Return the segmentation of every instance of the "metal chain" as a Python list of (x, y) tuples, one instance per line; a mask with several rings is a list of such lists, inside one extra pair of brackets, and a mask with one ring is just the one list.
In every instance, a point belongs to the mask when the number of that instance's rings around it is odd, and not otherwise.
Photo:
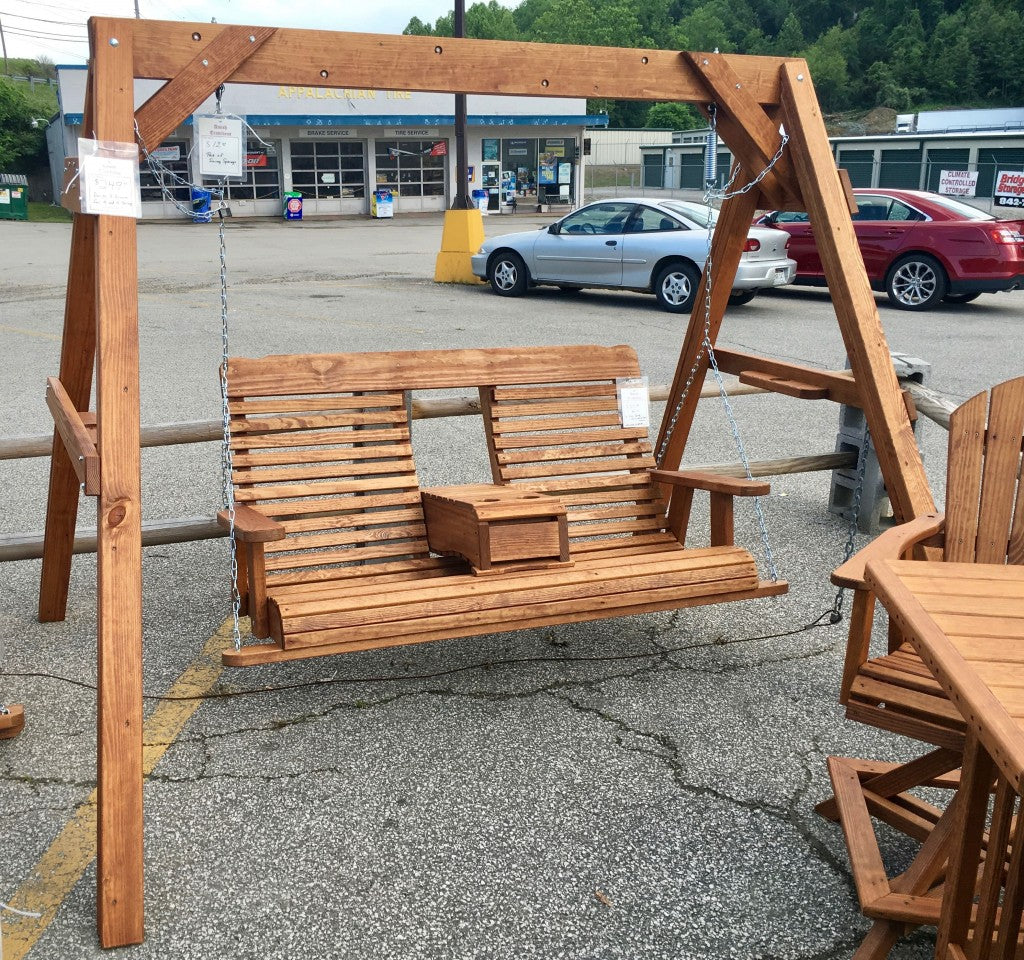
[[(847, 537), (843, 555), (843, 564), (853, 556), (859, 519), (867, 461), (867, 454), (870, 441), (870, 433), (866, 424), (858, 457), (856, 482), (854, 490), (848, 526)], [(839, 623), (843, 618), (843, 608), (846, 588), (841, 586), (837, 590), (830, 613), (829, 622), (833, 624)]]
[[(228, 378), (229, 352), (229, 318), (228, 309), (226, 247), (224, 223), (224, 208), (222, 203), (218, 210), (218, 237), (220, 268), (221, 327), (222, 349), (220, 376), (222, 411), (222, 497), (228, 515), (231, 595), (232, 603), (232, 632), (233, 644), (236, 651), (241, 648), (240, 616), (241, 599), (238, 581), (238, 571), (236, 525), (236, 509), (233, 486), (233, 456), (231, 441)], [(216, 112), (221, 115), (222, 109), (221, 100), (225, 89), (222, 84), (216, 91)], [(222, 195), (226, 186), (226, 180), (220, 180), (219, 185)]]
[(241, 598), (238, 583), (237, 545), (235, 523), (236, 518), (233, 485), (233, 455), (231, 447), (230, 416), (228, 396), (229, 331), (228, 316), (226, 250), (223, 208), (218, 213), (218, 239), (219, 243), (222, 352), (220, 374), (222, 409), (222, 494), (229, 523), (230, 580), (232, 595), (233, 640), (235, 651), (241, 648), (240, 617)]
[[(709, 366), (715, 379), (735, 444), (748, 480), (753, 479), (744, 445), (723, 378), (719, 369), (710, 335), (711, 305), (714, 271), (712, 252), (712, 234), (713, 199), (726, 200), (746, 193), (760, 183), (781, 157), (789, 137), (783, 133), (778, 150), (763, 170), (747, 184), (733, 192), (732, 187), (740, 171), (740, 164), (735, 164), (733, 174), (721, 190), (716, 190), (709, 182), (703, 197), (708, 209), (708, 223), (705, 271), (703, 339), (694, 363), (685, 382), (683, 390), (670, 419), (658, 452), (657, 461), (661, 467), (667, 447), (687, 396), (706, 352)], [(773, 583), (779, 579), (760, 497), (754, 497), (754, 508), (769, 575)], [(715, 104), (709, 104), (709, 111), (711, 136), (708, 140), (717, 144), (717, 109)]]

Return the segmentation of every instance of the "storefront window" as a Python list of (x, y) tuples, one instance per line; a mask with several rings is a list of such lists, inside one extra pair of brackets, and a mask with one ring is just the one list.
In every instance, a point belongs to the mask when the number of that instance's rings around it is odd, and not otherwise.
[(521, 197), (531, 197), (536, 195), (541, 202), (569, 202), (574, 194), (574, 180), (576, 139), (567, 138), (506, 138), (501, 141), (501, 168), (503, 181), (507, 181), (510, 175), (515, 178), (516, 193)]
[(151, 153), (152, 161), (145, 159), (140, 163), (141, 198), (143, 202), (154, 202), (169, 199), (190, 206), (189, 172), (188, 165), (188, 142), (181, 140), (168, 140)]
[(447, 158), (447, 140), (397, 140), (393, 141), (376, 141), (376, 171), (378, 187), (396, 189), (400, 196), (445, 196), (445, 173)]
[(233, 199), (255, 200), (272, 199), (280, 199), (281, 195), (280, 180), (279, 143), (267, 143), (250, 139), (246, 148), (244, 177), (242, 181), (229, 181), (227, 185), (227, 197)]
[(363, 198), (365, 194), (365, 146), (363, 141), (311, 141), (295, 140), (290, 144), (293, 188), (305, 198), (327, 199), (332, 198)]

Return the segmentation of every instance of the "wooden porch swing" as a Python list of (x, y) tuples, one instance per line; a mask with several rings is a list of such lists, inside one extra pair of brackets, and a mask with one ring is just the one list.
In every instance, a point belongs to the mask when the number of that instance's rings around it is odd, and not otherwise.
[[(702, 380), (708, 364), (703, 342), (717, 337), (748, 226), (758, 206), (810, 211), (852, 372), (834, 392), (785, 365), (753, 358), (748, 369), (760, 384), (794, 395), (822, 397), (853, 390), (867, 416), (896, 518), (905, 521), (935, 508), (850, 223), (851, 196), (835, 168), (806, 63), (801, 60), (403, 36), (380, 36), (223, 25), (94, 18), (89, 23), (91, 54), (83, 129), (98, 140), (156, 146), (225, 82), (323, 87), (389, 88), (425, 91), (682, 101), (715, 107), (719, 131), (741, 166), (735, 185), (754, 187), (725, 202), (710, 251), (717, 270), (705, 318), (703, 282), (680, 355), (668, 409), (678, 413), (656, 442), (667, 472), (679, 466), (699, 398), (686, 384)], [(136, 222), (129, 217), (87, 215), (75, 210), (60, 371), (49, 400), (56, 421), (40, 594), (40, 620), (61, 620), (65, 614), (80, 483), (98, 501), (98, 928), (104, 947), (142, 942), (142, 797), (141, 526)], [(514, 432), (524, 444), (508, 443), (507, 406), (554, 404), (568, 410), (583, 397), (608, 405), (610, 383), (637, 368), (629, 350), (586, 348), (578, 352), (459, 352), (457, 383), (482, 388), (494, 479), (507, 491), (529, 471), (568, 503), (544, 503), (532, 541), (543, 549), (532, 561), (563, 565), (558, 576), (602, 584), (584, 596), (545, 597), (552, 623), (627, 611), (638, 586), (647, 609), (686, 604), (685, 590), (717, 563), (741, 571), (727, 590), (722, 576), (701, 603), (779, 591), (760, 582), (747, 553), (731, 546), (731, 494), (753, 492), (762, 485), (716, 479), (710, 490), (716, 501), (710, 552), (684, 551), (674, 534), (685, 530), (689, 493), (704, 479), (656, 472), (641, 438), (618, 437), (609, 457), (625, 462), (613, 472), (632, 488), (626, 516), (602, 521), (634, 523), (628, 546), (570, 547), (569, 511), (600, 513), (601, 497), (584, 503), (602, 484), (545, 473), (563, 454), (532, 462), (530, 428)], [(243, 434), (250, 419), (300, 412), (315, 419), (338, 406), (322, 392), (373, 393), (372, 417), (388, 412), (389, 445), (404, 448), (404, 393), (421, 385), (443, 385), (426, 375), (427, 356), (394, 354), (372, 360), (288, 358), (233, 362), (233, 414)], [(269, 660), (299, 649), (320, 631), (323, 650), (338, 642), (358, 601), (310, 598), (302, 574), (261, 594), (261, 566), (278, 572), (279, 517), (255, 512), (260, 499), (250, 478), (238, 474), (240, 532), (248, 539), (248, 603), (258, 625), (277, 640)], [(429, 557), (415, 503), (395, 504), (409, 530), (400, 562), (431, 569), (430, 591), (450, 605), (434, 610), (449, 637), (490, 629), (506, 600), (517, 603), (546, 571), (515, 570), (487, 575), (487, 563), (521, 562), (522, 557), (477, 559), (479, 575), (444, 570), (451, 562)], [(473, 518), (477, 533), (503, 506), (437, 491), (421, 503), (423, 511)], [(388, 451), (399, 490), (417, 490), (403, 452)], [(260, 444), (239, 440), (237, 472), (258, 468)], [(136, 111), (134, 78), (168, 81)], [(780, 123), (790, 138), (785, 153), (760, 182), (752, 182), (777, 153)], [(357, 645), (395, 634), (363, 622)], [(271, 408), (281, 395), (306, 397), (300, 411)], [(631, 579), (609, 602), (610, 568)], [(457, 582), (472, 602), (449, 604), (448, 585)], [(653, 484), (676, 489), (668, 515)], [(394, 592), (409, 591), (407, 571), (395, 571)], [(288, 471), (295, 466), (285, 457), (257, 469)], [(320, 522), (293, 509), (283, 523)], [(95, 364), (97, 409), (88, 413)], [(501, 603), (479, 604), (477, 594), (497, 595)], [(349, 445), (376, 443), (369, 430)], [(362, 506), (373, 511), (376, 493), (367, 491)]]

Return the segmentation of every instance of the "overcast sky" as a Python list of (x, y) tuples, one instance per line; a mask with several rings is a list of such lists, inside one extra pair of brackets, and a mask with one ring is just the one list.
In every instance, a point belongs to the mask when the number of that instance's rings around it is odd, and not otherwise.
[[(340, 0), (304, 0), (300, 3), (271, 0), (139, 0), (140, 12), (144, 18), (208, 22), (214, 17), (218, 22), (400, 34), (413, 15), (430, 23), (453, 8), (453, 0)], [(0, 18), (9, 57), (47, 57), (57, 63), (80, 64), (87, 60), (85, 21), (91, 15), (134, 17), (134, 0), (0, 0)], [(514, 7), (519, 0), (500, 0), (505, 6)]]

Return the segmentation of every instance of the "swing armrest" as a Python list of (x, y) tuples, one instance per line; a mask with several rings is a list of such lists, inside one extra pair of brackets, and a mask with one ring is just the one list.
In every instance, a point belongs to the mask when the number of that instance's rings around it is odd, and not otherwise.
[[(267, 517), (253, 508), (245, 505), (235, 504), (235, 534), (238, 541), (254, 543), (274, 541), (284, 539), (286, 535), (285, 527), (278, 522)], [(227, 510), (221, 510), (217, 515), (218, 523), (226, 529), (230, 526), (229, 514)]]
[(651, 470), (651, 477), (654, 482), (667, 484), (677, 487), (706, 490), (710, 492), (738, 496), (758, 496), (767, 495), (770, 491), (770, 484), (766, 481), (734, 477), (722, 474), (699, 471), (685, 471)]
[(899, 559), (914, 547), (919, 545), (940, 546), (945, 524), (944, 514), (924, 514), (912, 520), (887, 530), (836, 569), (831, 576), (831, 582), (837, 586), (861, 590), (866, 590), (865, 569), (868, 561), (878, 558)]
[(652, 481), (673, 487), (667, 515), (668, 527), (684, 546), (694, 490), (699, 489), (708, 491), (710, 495), (710, 542), (712, 546), (730, 546), (734, 544), (733, 496), (763, 496), (769, 493), (770, 485), (767, 481), (754, 480), (698, 471), (683, 471), (651, 470)]

